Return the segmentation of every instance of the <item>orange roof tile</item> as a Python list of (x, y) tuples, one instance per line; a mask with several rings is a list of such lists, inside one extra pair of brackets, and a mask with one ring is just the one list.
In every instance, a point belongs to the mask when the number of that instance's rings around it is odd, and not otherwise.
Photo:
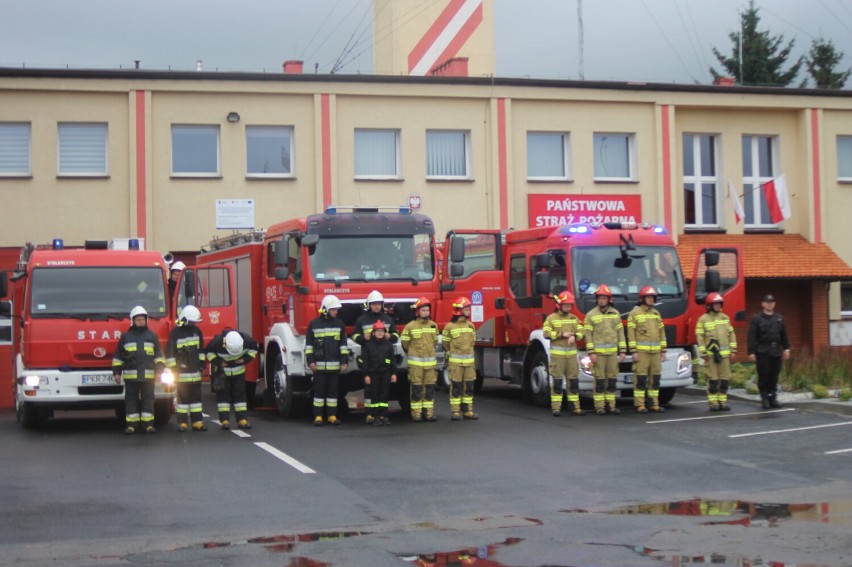
[(745, 278), (811, 279), (837, 281), (837, 280), (852, 281), (852, 269), (826, 243), (811, 243), (799, 234), (685, 234), (679, 236), (678, 253), (684, 265), (691, 265), (698, 249), (709, 245), (728, 246), (739, 245), (743, 252)]

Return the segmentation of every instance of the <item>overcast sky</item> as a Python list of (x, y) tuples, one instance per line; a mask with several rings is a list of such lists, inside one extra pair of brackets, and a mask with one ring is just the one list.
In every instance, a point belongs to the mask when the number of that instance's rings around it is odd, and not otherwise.
[[(142, 68), (192, 70), (201, 59), (205, 70), (260, 72), (280, 72), (282, 62), (291, 59), (304, 60), (306, 72), (313, 72), (316, 63), (319, 73), (371, 73), (371, 0), (0, 0), (0, 67), (130, 68), (139, 59)], [(711, 52), (712, 46), (729, 55), (732, 47), (727, 34), (738, 29), (740, 12), (748, 5), (748, 0), (583, 0), (585, 78), (591, 80), (710, 83), (709, 65), (720, 69)], [(580, 78), (577, 0), (494, 0), (496, 69), (498, 76), (573, 79)], [(820, 37), (832, 40), (837, 49), (845, 53), (841, 69), (852, 68), (852, 0), (759, 0), (761, 29), (796, 40), (794, 58), (807, 52), (813, 39)]]

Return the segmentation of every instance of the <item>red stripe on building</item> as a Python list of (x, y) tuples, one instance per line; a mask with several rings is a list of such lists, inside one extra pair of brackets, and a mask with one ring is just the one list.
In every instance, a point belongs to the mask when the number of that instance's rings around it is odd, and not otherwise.
[(498, 170), (499, 202), (499, 216), (501, 229), (507, 229), (509, 224), (508, 219), (508, 198), (507, 147), (506, 106), (506, 100), (500, 97), (497, 101)]
[[(440, 55), (430, 71), (446, 62), (449, 59), (455, 56), (481, 23), (483, 19), (483, 6), (480, 4), (448, 46)], [(410, 65), (409, 71), (412, 70)]]
[(812, 182), (813, 188), (814, 218), (814, 241), (818, 243), (823, 242), (822, 234), (821, 211), (821, 203), (820, 146), (819, 123), (818, 121), (819, 113), (817, 109), (811, 109), (811, 132), (813, 177)]
[(466, 0), (451, 0), (450, 2), (420, 40), (411, 51), (408, 57), (408, 69), (410, 73), (414, 67), (419, 62), (435, 41), (437, 38), (459, 11), (464, 4)]
[(670, 122), (670, 109), (669, 105), (661, 105), (661, 114), (662, 145), (663, 191), (664, 219), (663, 226), (671, 233), (672, 231), (672, 190), (671, 167), (671, 149)]
[(323, 210), (331, 205), (332, 195), (331, 131), (330, 100), (330, 94), (321, 94), (321, 129), (322, 175)]
[(136, 233), (137, 237), (146, 239), (147, 225), (147, 198), (146, 175), (146, 124), (145, 91), (136, 91), (136, 111), (135, 115), (136, 121), (136, 218), (137, 229)]

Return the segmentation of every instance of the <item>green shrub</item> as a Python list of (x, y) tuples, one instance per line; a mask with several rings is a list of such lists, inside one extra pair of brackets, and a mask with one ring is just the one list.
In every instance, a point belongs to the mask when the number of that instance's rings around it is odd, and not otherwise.
[(845, 402), (848, 401), (852, 400), (852, 388), (845, 388), (841, 389), (838, 396), (840, 400)]
[(733, 363), (731, 369), (731, 375), (730, 388), (737, 389), (746, 388), (748, 382), (756, 380), (756, 371), (754, 363)]
[(796, 354), (788, 361), (784, 363), (779, 381), (782, 389), (789, 391), (800, 391), (813, 390), (813, 386), (819, 385), (827, 389), (852, 387), (852, 359), (847, 351), (836, 349), (825, 349), (814, 355), (805, 350)]
[(812, 394), (815, 399), (823, 399), (828, 397), (829, 393), (828, 388), (820, 384), (814, 384), (811, 388)]

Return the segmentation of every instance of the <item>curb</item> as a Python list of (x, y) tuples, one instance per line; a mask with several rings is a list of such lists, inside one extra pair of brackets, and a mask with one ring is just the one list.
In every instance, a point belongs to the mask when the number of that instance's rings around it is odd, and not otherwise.
[[(852, 402), (845, 402), (830, 398), (824, 399), (814, 399), (808, 394), (779, 393), (778, 399), (785, 406), (805, 410), (828, 412), (844, 415), (852, 415)], [(728, 399), (752, 403), (760, 407), (760, 396), (748, 394), (742, 388), (728, 391)], [(678, 394), (691, 397), (706, 397), (706, 389), (695, 385), (679, 389)]]

